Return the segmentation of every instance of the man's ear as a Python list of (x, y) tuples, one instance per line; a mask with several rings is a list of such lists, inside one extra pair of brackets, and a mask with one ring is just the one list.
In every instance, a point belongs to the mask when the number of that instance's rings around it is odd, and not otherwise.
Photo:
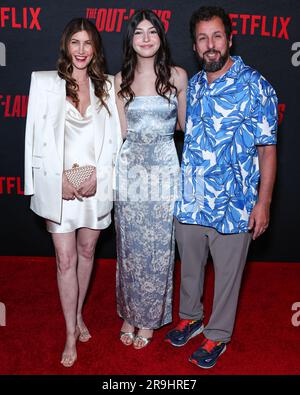
[(196, 51), (196, 47), (194, 43), (193, 46), (193, 51)]
[(232, 44), (232, 35), (231, 33), (229, 40), (229, 48), (231, 48)]

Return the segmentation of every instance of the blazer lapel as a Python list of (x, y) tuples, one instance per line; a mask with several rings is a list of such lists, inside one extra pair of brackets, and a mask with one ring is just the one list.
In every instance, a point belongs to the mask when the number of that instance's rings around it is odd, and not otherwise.
[(107, 111), (104, 106), (100, 107), (99, 104), (99, 99), (95, 95), (94, 90), (94, 86), (90, 78), (89, 80), (90, 88), (90, 100), (92, 109), (93, 117), (94, 139), (95, 145), (94, 150), (95, 148), (95, 157), (96, 163), (98, 162), (100, 155), (102, 151), (104, 138), (105, 128), (105, 124), (107, 113)]

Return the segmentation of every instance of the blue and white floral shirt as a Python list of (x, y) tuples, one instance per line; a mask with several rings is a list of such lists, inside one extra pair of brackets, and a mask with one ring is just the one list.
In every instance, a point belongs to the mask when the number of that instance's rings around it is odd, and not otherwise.
[(275, 91), (262, 75), (255, 70), (245, 65), (240, 57), (232, 56), (234, 63), (228, 71), (208, 86), (206, 73), (202, 71), (193, 76), (189, 82), (187, 97), (187, 112), (185, 136), (181, 169), (182, 173), (182, 197), (177, 202), (175, 208), (175, 215), (181, 223), (194, 224), (212, 227), (221, 233), (227, 234), (248, 232), (248, 226), (249, 216), (257, 200), (257, 191), (260, 174), (259, 169), (257, 145), (267, 145), (276, 144), (276, 136), (278, 115), (277, 110), (277, 99)]

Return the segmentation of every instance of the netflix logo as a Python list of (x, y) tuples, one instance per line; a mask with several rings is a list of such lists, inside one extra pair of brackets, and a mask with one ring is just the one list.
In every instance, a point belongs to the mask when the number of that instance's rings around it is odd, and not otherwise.
[(256, 35), (265, 37), (282, 39), (289, 40), (288, 27), (292, 17), (272, 16), (255, 15), (247, 14), (236, 14), (232, 13), (228, 15), (231, 17), (232, 27), (232, 35)]
[(15, 8), (17, 7), (0, 7), (0, 28), (28, 29), (31, 30), (42, 30), (38, 19), (41, 9), (40, 7), (35, 9), (31, 7)]
[[(118, 8), (86, 8), (86, 19), (93, 19), (98, 31), (103, 32), (121, 32), (124, 22), (128, 20), (131, 17), (135, 10), (134, 9)], [(167, 33), (169, 26), (169, 21), (171, 17), (171, 10), (152, 10), (161, 20)]]
[(10, 194), (18, 195), (24, 195), (24, 192), (21, 186), (21, 177), (19, 176), (7, 176), (9, 177), (4, 176), (0, 176), (0, 195), (12, 195)]
[(28, 96), (24, 95), (14, 95), (16, 96), (8, 95), (1, 95), (0, 93), (0, 104), (3, 108), (3, 116), (6, 117), (22, 118), (26, 117), (27, 110), (28, 104)]

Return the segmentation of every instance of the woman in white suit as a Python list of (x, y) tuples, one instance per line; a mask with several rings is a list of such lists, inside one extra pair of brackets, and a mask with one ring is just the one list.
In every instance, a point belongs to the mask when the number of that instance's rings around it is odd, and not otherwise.
[[(56, 254), (58, 287), (66, 325), (66, 343), (60, 362), (66, 367), (72, 366), (77, 358), (76, 345), (77, 338), (83, 342), (88, 341), (91, 336), (83, 320), (82, 309), (89, 283), (93, 265), (95, 248), (101, 229), (107, 228), (111, 222), (113, 171), (116, 156), (122, 141), (114, 94), (113, 77), (104, 74), (104, 60), (100, 35), (94, 25), (86, 19), (78, 18), (69, 22), (61, 36), (60, 53), (57, 71), (33, 72), (31, 81), (26, 128), (25, 153), (25, 195), (31, 195), (31, 209), (40, 216), (46, 219), (47, 229), (52, 235)], [(75, 166), (93, 166), (94, 170), (87, 180), (75, 187), (64, 172)]]

